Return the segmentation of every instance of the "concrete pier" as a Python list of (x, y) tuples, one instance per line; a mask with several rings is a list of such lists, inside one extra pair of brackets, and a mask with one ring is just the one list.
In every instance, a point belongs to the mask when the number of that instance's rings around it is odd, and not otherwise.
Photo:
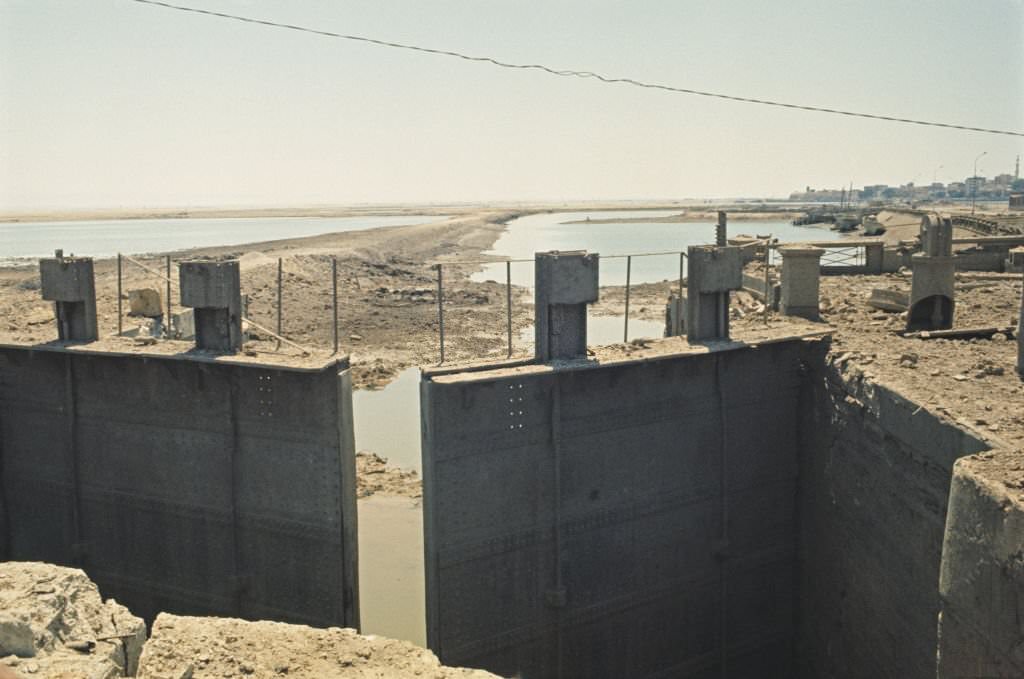
[(779, 252), (782, 257), (781, 288), (780, 310), (782, 314), (801, 317), (811, 320), (819, 320), (820, 259), (824, 253), (823, 249), (811, 247), (794, 247), (780, 247)]
[(911, 257), (912, 285), (906, 328), (910, 331), (946, 329), (953, 327), (955, 303), (955, 259), (952, 254), (952, 224), (949, 216), (927, 215), (922, 220), (920, 236), (923, 251)]
[(688, 341), (724, 340), (729, 338), (729, 291), (742, 288), (742, 263), (740, 247), (689, 246), (688, 251), (688, 268), (685, 329)]
[(98, 340), (98, 330), (96, 312), (96, 299), (93, 262), (91, 258), (64, 257), (58, 250), (57, 257), (40, 259), (40, 271), (42, 299), (55, 302), (55, 311), (59, 340), (64, 341), (79, 341), (88, 342)]
[(538, 362), (585, 357), (587, 346), (587, 305), (598, 300), (599, 255), (581, 251), (561, 252), (553, 251), (535, 254), (535, 357)]
[(240, 290), (240, 273), (238, 261), (190, 261), (181, 263), (179, 268), (181, 305), (195, 308), (194, 320), (196, 348), (205, 350), (235, 352), (242, 348), (242, 298)]

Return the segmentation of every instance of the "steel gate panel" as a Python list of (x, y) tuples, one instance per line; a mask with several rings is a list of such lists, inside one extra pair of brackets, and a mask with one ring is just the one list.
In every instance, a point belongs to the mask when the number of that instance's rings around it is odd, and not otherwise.
[(6, 558), (46, 561), (82, 567), (103, 591), (150, 620), (160, 611), (273, 619), (322, 626), (358, 626), (354, 450), (351, 421), (351, 385), (346, 362), (331, 361), (311, 369), (287, 369), (259, 363), (214, 362), (177, 357), (131, 356), (54, 348), (0, 347), (0, 445), (7, 526)]
[(797, 411), (802, 385), (799, 369), (801, 343), (792, 341), (758, 347), (603, 365), (534, 366), (457, 374), (425, 373), (421, 386), (428, 644), (446, 664), (480, 667), (505, 676), (544, 677), (717, 677), (724, 661), (741, 676), (743, 667), (776, 668), (784, 676), (792, 664), (795, 543), (795, 484), (798, 452)]

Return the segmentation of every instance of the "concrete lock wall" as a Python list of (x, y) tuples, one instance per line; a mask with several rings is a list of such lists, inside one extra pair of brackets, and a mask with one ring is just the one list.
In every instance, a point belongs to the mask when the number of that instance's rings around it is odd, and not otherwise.
[(484, 668), (505, 676), (564, 677), (717, 677), (725, 665), (730, 676), (792, 676), (794, 666), (798, 447), (806, 341), (791, 340), (752, 348), (723, 343), (721, 351), (682, 354), (599, 365), (534, 366), (453, 374), (425, 373), (421, 388), (428, 645), (446, 662)]
[(799, 602), (800, 630), (798, 648), (799, 676), (844, 678), (885, 677), (904, 679), (935, 677), (940, 603), (938, 588), (952, 472), (958, 458), (987, 448), (985, 443), (880, 384), (864, 381), (859, 369), (843, 361), (829, 365), (817, 359), (813, 382), (816, 387), (803, 412), (799, 513), (800, 517)]
[(177, 356), (120, 355), (82, 350), (0, 347), (0, 446), (5, 525), (2, 544), (4, 558), (81, 566), (103, 591), (150, 620), (160, 611), (273, 619), (319, 625), (358, 625), (354, 444), (352, 439), (350, 385), (346, 361), (328, 361), (315, 368), (303, 369), (239, 362), (194, 360)]

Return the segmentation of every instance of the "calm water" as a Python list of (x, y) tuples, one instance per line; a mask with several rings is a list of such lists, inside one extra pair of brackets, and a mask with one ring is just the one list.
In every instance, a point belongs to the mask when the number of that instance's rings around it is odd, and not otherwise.
[(114, 256), (119, 252), (127, 254), (162, 252), (193, 248), (241, 244), (390, 226), (419, 224), (446, 219), (442, 216), (411, 215), (407, 216), (376, 216), (333, 218), (274, 218), (166, 219), (9, 223), (0, 223), (0, 261), (21, 258), (35, 258), (52, 255), (54, 250), (60, 248), (67, 254), (98, 257)]
[(359, 577), (360, 582), (361, 631), (365, 634), (375, 634), (408, 641), (425, 647), (425, 606), (422, 507), (407, 498), (374, 496), (358, 502)]
[[(658, 217), (679, 213), (674, 211), (615, 212), (579, 212), (530, 215), (512, 221), (489, 253), (513, 259), (532, 259), (537, 251), (584, 249), (604, 256), (646, 252), (685, 251), (688, 246), (710, 243), (714, 241), (714, 226), (710, 220), (706, 223), (644, 223), (564, 224), (568, 221), (622, 217), (627, 218), (647, 216)], [(734, 221), (729, 224), (729, 235), (772, 235), (784, 242), (839, 239), (839, 233), (824, 228), (792, 226), (788, 221)], [(631, 267), (631, 281), (635, 283), (652, 282), (677, 278), (679, 274), (679, 254), (671, 254), (652, 257), (634, 257)], [(602, 259), (600, 264), (600, 285), (621, 285), (625, 283), (626, 259)], [(532, 288), (534, 274), (532, 262), (512, 263), (512, 283)], [(490, 264), (472, 277), (476, 281), (492, 280), (502, 282), (506, 280), (505, 263)]]

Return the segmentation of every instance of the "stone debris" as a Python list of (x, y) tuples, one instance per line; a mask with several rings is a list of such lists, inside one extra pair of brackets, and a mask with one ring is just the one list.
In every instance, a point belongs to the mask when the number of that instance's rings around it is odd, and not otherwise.
[(334, 628), (322, 629), (266, 621), (254, 622), (225, 618), (180, 617), (164, 613), (157, 617), (140, 663), (139, 679), (221, 679), (227, 677), (266, 679), (285, 677), (292, 679), (361, 679), (380, 678), (485, 679), (497, 676), (484, 671), (444, 667), (432, 652), (407, 642), (371, 636), (363, 636), (351, 629)]
[(161, 296), (158, 291), (150, 288), (128, 290), (129, 311), (129, 315), (146, 317), (150, 318), (161, 317), (164, 313)]
[(387, 459), (374, 453), (366, 451), (359, 451), (356, 456), (357, 472), (357, 498), (362, 499), (377, 494), (407, 497), (417, 499), (422, 496), (422, 481), (416, 471), (389, 466)]
[(59, 677), (63, 679), (103, 679), (134, 675), (146, 636), (146, 630), (142, 619), (134, 616), (123, 606), (112, 600), (103, 601), (97, 587), (81, 570), (31, 562), (0, 562), (0, 663), (19, 677)]
[(904, 291), (887, 288), (875, 288), (871, 290), (871, 295), (867, 303), (871, 307), (888, 312), (894, 312), (898, 313), (907, 311), (909, 304), (909, 294)]

